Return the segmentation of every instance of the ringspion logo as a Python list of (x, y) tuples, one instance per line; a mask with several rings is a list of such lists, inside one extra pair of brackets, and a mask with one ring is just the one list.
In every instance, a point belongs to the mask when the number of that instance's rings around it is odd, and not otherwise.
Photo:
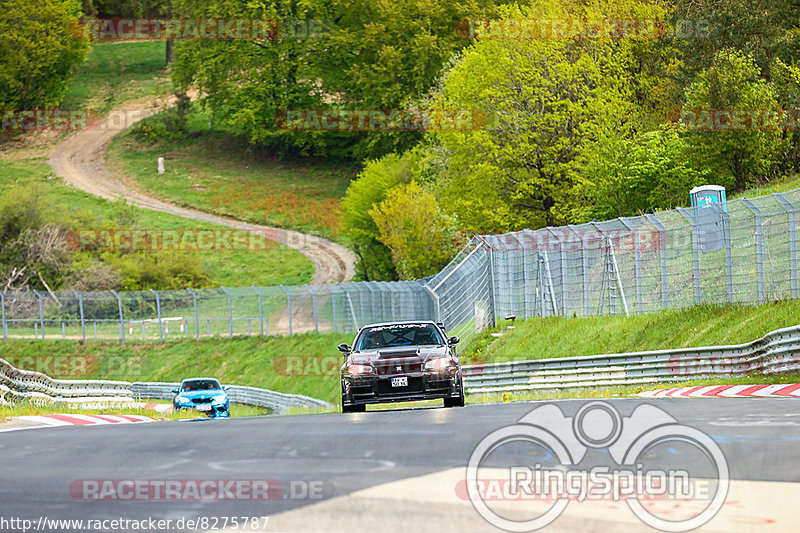
[[(470, 501), (480, 516), (493, 526), (510, 532), (531, 532), (552, 524), (569, 505), (594, 500), (624, 502), (641, 521), (654, 528), (670, 532), (686, 532), (702, 526), (714, 517), (726, 500), (730, 481), (727, 461), (719, 446), (707, 435), (695, 428), (683, 425), (663, 410), (648, 404), (637, 406), (629, 417), (623, 417), (609, 402), (595, 401), (583, 405), (573, 417), (566, 417), (558, 406), (549, 404), (536, 408), (513, 424), (497, 429), (479, 442), (470, 457), (465, 478), (456, 488), (457, 495)], [(609, 455), (611, 461), (606, 463), (603, 458), (587, 457), (589, 449)], [(514, 518), (509, 518), (509, 505), (514, 505)], [(501, 513), (496, 502), (504, 503)]]

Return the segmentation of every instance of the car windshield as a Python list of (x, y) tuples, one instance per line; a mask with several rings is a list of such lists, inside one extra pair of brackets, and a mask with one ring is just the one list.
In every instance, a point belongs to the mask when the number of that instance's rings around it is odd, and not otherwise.
[(191, 391), (214, 390), (218, 390), (221, 388), (219, 382), (216, 380), (193, 380), (184, 382), (182, 388), (183, 391)]
[(391, 325), (370, 327), (362, 331), (356, 344), (355, 350), (364, 350), (396, 346), (421, 345), (444, 345), (444, 341), (438, 329), (433, 324), (397, 324)]

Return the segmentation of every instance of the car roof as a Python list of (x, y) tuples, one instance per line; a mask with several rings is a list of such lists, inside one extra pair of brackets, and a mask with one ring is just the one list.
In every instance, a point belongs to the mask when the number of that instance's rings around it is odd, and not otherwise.
[(433, 320), (406, 320), (404, 321), (391, 321), (375, 323), (367, 324), (362, 326), (359, 330), (370, 327), (386, 326), (408, 324), (428, 324), (437, 325)]
[(181, 381), (183, 382), (190, 381), (209, 380), (216, 381), (220, 382), (217, 378), (209, 377), (196, 377), (192, 378), (187, 378)]

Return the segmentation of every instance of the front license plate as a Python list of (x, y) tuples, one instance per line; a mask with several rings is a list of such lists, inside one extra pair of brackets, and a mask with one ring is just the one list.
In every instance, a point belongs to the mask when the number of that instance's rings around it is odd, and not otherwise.
[(210, 411), (212, 407), (208, 404), (200, 404), (202, 405), (197, 405), (196, 408), (199, 411)]
[(406, 377), (399, 377), (395, 378), (392, 378), (391, 383), (392, 387), (404, 387), (408, 385), (408, 378)]

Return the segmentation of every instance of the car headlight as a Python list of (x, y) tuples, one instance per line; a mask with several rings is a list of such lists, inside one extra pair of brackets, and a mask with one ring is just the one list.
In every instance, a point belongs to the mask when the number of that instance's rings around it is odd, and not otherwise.
[(446, 356), (442, 358), (437, 358), (429, 359), (424, 365), (424, 370), (430, 372), (435, 372), (442, 373), (450, 371), (454, 369), (456, 365), (454, 361)]
[(180, 396), (178, 396), (175, 398), (175, 402), (179, 404), (189, 403), (191, 402), (188, 398)]
[(219, 396), (213, 398), (212, 403), (219, 404), (223, 404), (227, 402), (227, 398)]
[(350, 364), (348, 368), (349, 373), (353, 375), (358, 375), (372, 373), (373, 370), (371, 365), (357, 364)]

